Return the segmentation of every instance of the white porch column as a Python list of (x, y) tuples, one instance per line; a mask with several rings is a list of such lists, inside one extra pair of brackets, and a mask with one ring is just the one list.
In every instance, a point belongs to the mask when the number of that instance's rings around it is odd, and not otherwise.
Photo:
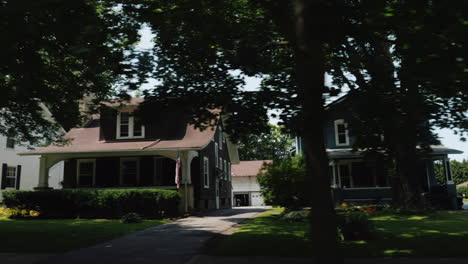
[(49, 175), (48, 170), (49, 172), (48, 164), (48, 160), (47, 156), (41, 156), (40, 159), (39, 178), (39, 182), (37, 188), (40, 189), (47, 189), (49, 186), (48, 182), (49, 178)]

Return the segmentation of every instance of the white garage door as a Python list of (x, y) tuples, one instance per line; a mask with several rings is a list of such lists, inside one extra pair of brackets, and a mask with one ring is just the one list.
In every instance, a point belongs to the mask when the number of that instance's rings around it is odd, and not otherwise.
[(263, 206), (264, 204), (263, 199), (260, 194), (260, 192), (251, 192), (251, 205), (254, 206)]

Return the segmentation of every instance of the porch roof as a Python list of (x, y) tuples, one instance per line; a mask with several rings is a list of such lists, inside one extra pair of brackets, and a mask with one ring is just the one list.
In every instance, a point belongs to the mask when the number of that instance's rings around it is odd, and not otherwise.
[(99, 127), (81, 128), (71, 129), (63, 138), (70, 141), (62, 145), (54, 144), (26, 153), (22, 153), (22, 155), (43, 155), (50, 154), (73, 153), (113, 152), (124, 151), (143, 151), (166, 150), (176, 150), (191, 149), (195, 150), (204, 148), (208, 144), (215, 134), (215, 129), (206, 128), (203, 132), (192, 125), (187, 125), (185, 134), (183, 138), (176, 140), (126, 140), (106, 141), (100, 140), (99, 135), (100, 134)]
[[(330, 159), (351, 158), (359, 158), (363, 157), (363, 151), (354, 151), (350, 148), (345, 148), (343, 149), (328, 149), (326, 150), (328, 155)], [(426, 153), (425, 154), (429, 156), (445, 155), (450, 154), (461, 154), (464, 152), (463, 151), (452, 149), (442, 145), (433, 145), (431, 146), (432, 152)]]

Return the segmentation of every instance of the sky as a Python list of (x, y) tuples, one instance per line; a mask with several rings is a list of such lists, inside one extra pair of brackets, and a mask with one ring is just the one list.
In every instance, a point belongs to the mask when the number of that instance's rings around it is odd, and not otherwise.
[[(439, 137), (439, 139), (444, 146), (454, 149), (460, 150), (464, 152), (463, 154), (457, 154), (449, 155), (450, 159), (461, 161), (464, 159), (468, 160), (468, 141), (464, 142), (460, 141), (458, 135), (454, 135), (452, 130), (446, 129), (436, 129), (435, 132)], [(141, 40), (137, 48), (142, 50), (149, 49), (153, 46), (152, 41), (153, 35), (148, 27), (143, 26), (141, 30), (140, 29)], [(251, 77), (246, 77), (246, 83), (245, 90), (257, 90), (262, 79)], [(143, 85), (141, 89), (149, 89), (155, 85), (157, 81), (151, 80), (148, 83)], [(270, 122), (275, 123), (278, 121), (270, 118)]]

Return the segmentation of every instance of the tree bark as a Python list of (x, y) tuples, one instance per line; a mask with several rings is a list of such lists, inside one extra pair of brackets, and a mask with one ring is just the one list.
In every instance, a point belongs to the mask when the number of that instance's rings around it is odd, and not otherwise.
[(316, 263), (342, 263), (342, 257), (339, 251), (337, 241), (337, 221), (331, 194), (330, 181), (328, 173), (328, 159), (324, 143), (324, 133), (323, 129), (324, 117), (324, 105), (323, 96), (325, 76), (325, 66), (324, 43), (320, 38), (323, 33), (320, 26), (324, 21), (319, 21), (324, 16), (323, 1), (312, 1), (296, 0), (294, 2), (296, 43), (295, 48), (296, 69), (295, 69), (298, 91), (302, 99), (303, 116), (302, 130), (303, 146), (306, 163), (306, 181), (310, 189), (310, 195), (312, 212), (310, 220), (311, 240), (315, 251), (314, 255)]

